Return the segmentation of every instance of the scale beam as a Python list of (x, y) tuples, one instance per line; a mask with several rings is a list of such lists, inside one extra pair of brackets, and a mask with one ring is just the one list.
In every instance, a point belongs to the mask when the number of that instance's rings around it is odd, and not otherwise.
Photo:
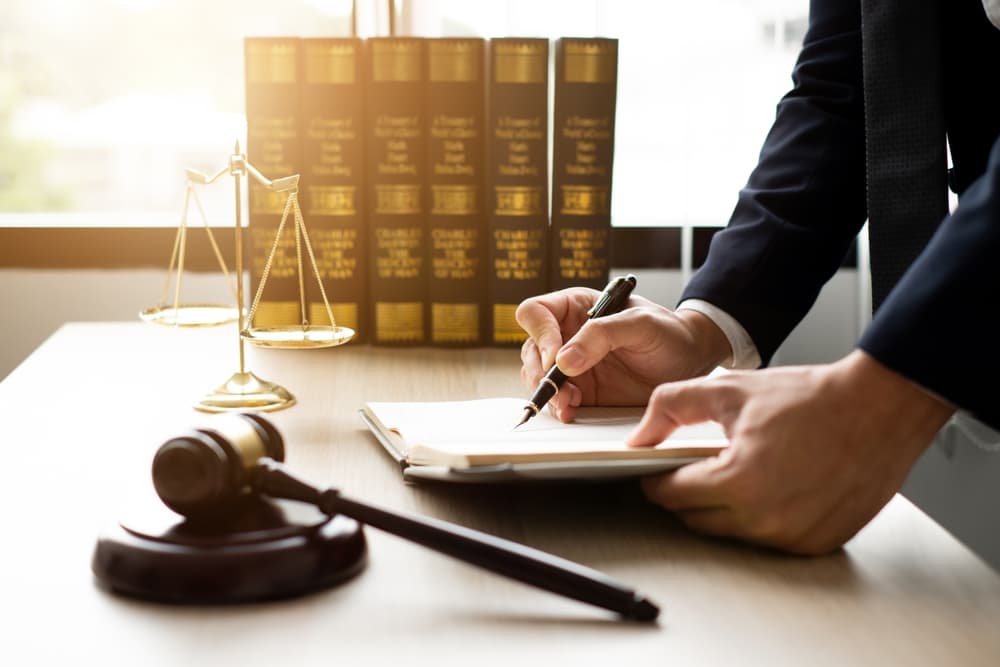
[[(202, 398), (195, 408), (209, 413), (250, 409), (277, 410), (293, 405), (296, 399), (281, 386), (258, 377), (245, 368), (244, 342), (260, 346), (299, 349), (337, 346), (347, 342), (355, 335), (352, 329), (336, 325), (298, 201), (299, 174), (269, 179), (247, 160), (237, 141), (226, 165), (210, 175), (193, 168), (186, 168), (187, 189), (184, 209), (167, 278), (168, 284), (176, 262), (177, 286), (174, 305), (171, 309), (162, 304), (142, 312), (142, 319), (178, 326), (205, 326), (238, 321), (239, 371)], [(211, 186), (227, 174), (233, 177), (235, 189), (235, 286), (236, 308), (228, 310), (209, 304), (178, 306), (181, 275), (183, 268), (189, 202), (193, 199), (200, 211), (214, 249), (225, 274), (230, 276), (215, 242), (193, 186)], [(269, 191), (284, 194), (286, 203), (251, 306), (248, 311), (244, 310), (243, 281), (243, 200), (241, 181), (245, 176)], [(253, 320), (279, 246), (282, 232), (290, 215), (295, 238), (302, 322), (295, 326), (253, 327)], [(307, 320), (302, 250), (309, 259), (329, 319), (330, 325), (313, 325)]]

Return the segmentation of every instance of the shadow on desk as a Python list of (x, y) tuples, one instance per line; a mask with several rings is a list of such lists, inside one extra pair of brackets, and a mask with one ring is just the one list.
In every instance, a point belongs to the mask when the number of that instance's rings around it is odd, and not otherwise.
[(733, 586), (769, 589), (777, 595), (784, 591), (840, 599), (871, 594), (872, 579), (876, 579), (881, 589), (915, 604), (930, 605), (960, 587), (969, 598), (993, 595), (976, 587), (981, 573), (974, 569), (962, 568), (938, 578), (926, 577), (929, 545), (911, 541), (904, 528), (900, 530), (900, 549), (872, 550), (862, 534), (843, 549), (820, 557), (797, 556), (740, 542), (698, 535), (682, 524), (674, 515), (644, 499), (636, 481), (585, 483), (462, 486), (436, 484), (410, 486), (418, 504), (440, 516), (538, 548), (617, 576), (627, 573), (635, 586), (664, 577), (664, 570), (699, 571), (702, 579), (729, 580)]

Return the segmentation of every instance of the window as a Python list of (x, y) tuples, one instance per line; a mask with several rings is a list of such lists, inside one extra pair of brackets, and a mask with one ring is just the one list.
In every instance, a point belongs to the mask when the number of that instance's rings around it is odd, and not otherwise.
[(779, 98), (791, 87), (790, 73), (803, 38), (808, 8), (808, 0), (701, 0), (697, 2), (643, 2), (639, 0), (511, 0), (487, 4), (461, 0), (418, 2), (415, 7), (434, 7), (412, 19), (418, 35), (447, 35), (602, 36), (619, 38), (619, 70), (612, 211), (613, 224), (620, 226), (716, 226), (725, 224), (758, 154)]
[[(351, 34), (351, 0), (89, 0), (6, 0), (0, 7), (0, 224), (175, 225), (183, 199), (183, 169), (188, 166), (211, 173), (223, 166), (235, 140), (244, 137), (242, 38), (248, 35), (341, 36)], [(777, 101), (790, 85), (789, 75), (804, 29), (808, 0), (703, 0), (693, 3), (661, 3), (619, 0), (516, 0), (485, 2), (462, 0), (396, 0), (399, 34), (448, 35), (612, 36), (620, 40), (619, 82), (613, 210), (615, 225), (723, 225), (756, 157)], [(361, 34), (385, 31), (385, 8), (373, 0), (358, 0)], [(230, 211), (230, 194), (217, 190), (203, 192), (209, 214)]]
[[(350, 35), (350, 0), (284, 2), (245, 0), (5, 0), (0, 11), (0, 214), (12, 224), (57, 221), (61, 224), (176, 225), (183, 200), (183, 169), (188, 166), (211, 174), (224, 166), (236, 140), (246, 141), (243, 108), (243, 36), (248, 35)], [(231, 217), (231, 193), (214, 187), (201, 192), (210, 218), (219, 210)], [(44, 213), (49, 215), (17, 216), (24, 213)]]

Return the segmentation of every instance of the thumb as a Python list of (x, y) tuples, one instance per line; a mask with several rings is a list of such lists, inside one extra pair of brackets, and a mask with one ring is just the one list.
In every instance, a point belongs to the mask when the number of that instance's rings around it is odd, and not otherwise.
[(586, 321), (577, 333), (559, 350), (555, 361), (560, 370), (570, 377), (580, 375), (596, 365), (611, 352), (623, 348), (636, 347), (641, 344), (646, 344), (651, 338), (650, 325), (644, 308), (635, 307), (619, 313)]
[(654, 446), (661, 442), (680, 426), (715, 420), (722, 425), (728, 433), (730, 424), (742, 403), (742, 393), (733, 385), (714, 378), (700, 378), (691, 380), (662, 384), (654, 390), (641, 421), (626, 438), (626, 444), (631, 447)]

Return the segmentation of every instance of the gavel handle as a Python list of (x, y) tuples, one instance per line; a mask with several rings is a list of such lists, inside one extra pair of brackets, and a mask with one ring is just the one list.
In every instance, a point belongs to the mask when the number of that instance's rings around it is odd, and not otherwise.
[(613, 611), (628, 619), (643, 621), (655, 621), (659, 612), (658, 607), (642, 595), (596, 570), (527, 546), (441, 520), (396, 512), (344, 497), (335, 489), (320, 490), (295, 477), (281, 464), (269, 458), (259, 459), (252, 477), (252, 485), (258, 491), (272, 497), (303, 501), (315, 505), (327, 515), (342, 514), (363, 523), (496, 573), (557, 594)]

